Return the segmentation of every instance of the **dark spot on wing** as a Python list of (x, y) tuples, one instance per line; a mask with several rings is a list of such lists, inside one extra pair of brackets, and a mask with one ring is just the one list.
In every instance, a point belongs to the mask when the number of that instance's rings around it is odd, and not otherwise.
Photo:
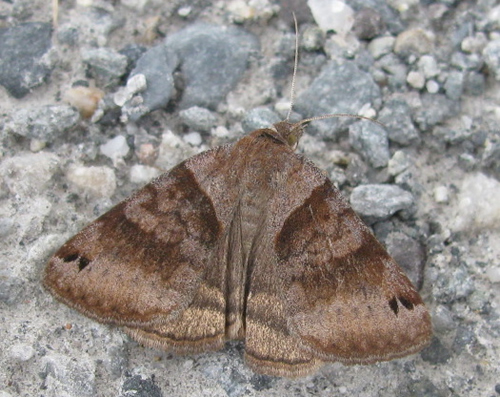
[(396, 297), (394, 297), (389, 301), (389, 305), (391, 309), (395, 314), (397, 317), (399, 309)]
[(404, 297), (401, 296), (397, 298), (403, 306), (407, 309), (409, 310), (413, 310), (414, 306), (414, 304), (408, 299)]

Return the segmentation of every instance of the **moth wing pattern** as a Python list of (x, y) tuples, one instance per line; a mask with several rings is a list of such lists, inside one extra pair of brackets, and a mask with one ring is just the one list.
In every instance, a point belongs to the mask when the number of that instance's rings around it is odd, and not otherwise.
[[(273, 229), (274, 241), (262, 244), (262, 256), (254, 258), (256, 263), (252, 276), (246, 316), (246, 360), (254, 370), (280, 376), (296, 377), (309, 374), (324, 362), (339, 361), (348, 364), (365, 364), (397, 358), (419, 351), (429, 343), (432, 332), (429, 314), (420, 296), (403, 272), (378, 241), (370, 230), (355, 213), (339, 191), (311, 162), (299, 155), (291, 154), (287, 162), (298, 163), (289, 167), (295, 175), (286, 176), (296, 196), (304, 195), (287, 209), (287, 215), (282, 214), (283, 222)], [(282, 191), (275, 197), (275, 207), (283, 207), (291, 191)]]
[[(180, 353), (213, 350), (222, 347), (225, 340), (225, 265), (215, 258), (222, 231), (212, 201), (196, 182), (192, 169), (196, 168), (197, 178), (210, 178), (210, 173), (217, 169), (216, 164), (224, 162), (228, 147), (223, 146), (190, 158), (153, 181), (86, 227), (62, 246), (49, 261), (44, 274), (44, 284), (58, 299), (88, 316), (102, 322), (126, 326), (127, 332), (140, 341), (152, 346), (166, 348)], [(199, 326), (192, 326), (194, 318)]]

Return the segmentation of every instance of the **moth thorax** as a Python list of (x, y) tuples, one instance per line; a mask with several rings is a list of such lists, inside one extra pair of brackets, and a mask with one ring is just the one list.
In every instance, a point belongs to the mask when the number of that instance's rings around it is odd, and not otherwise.
[(291, 123), (287, 121), (282, 121), (273, 125), (279, 135), (286, 144), (293, 148), (297, 146), (299, 140), (303, 133), (303, 124), (299, 123)]

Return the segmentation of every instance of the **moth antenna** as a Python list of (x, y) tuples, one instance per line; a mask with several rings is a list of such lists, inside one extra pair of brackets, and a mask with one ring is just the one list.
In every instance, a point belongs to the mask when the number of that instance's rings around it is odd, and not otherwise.
[(360, 119), (369, 121), (379, 125), (380, 126), (384, 128), (387, 128), (384, 124), (372, 118), (360, 115), (354, 114), (343, 113), (340, 113), (336, 114), (329, 114), (310, 118), (304, 119), (297, 123), (298, 125), (302, 125), (313, 121), (325, 119), (334, 118), (346, 117)]
[(295, 46), (294, 65), (292, 78), (290, 98), (290, 105), (286, 119), (287, 122), (290, 119), (295, 99), (295, 92), (296, 76), (298, 65), (298, 54), (299, 40), (299, 36), (298, 23), (294, 12), (292, 12), (295, 28)]

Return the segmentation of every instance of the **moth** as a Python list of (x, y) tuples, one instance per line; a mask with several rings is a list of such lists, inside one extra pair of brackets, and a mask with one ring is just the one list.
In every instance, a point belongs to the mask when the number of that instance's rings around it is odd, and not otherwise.
[(326, 362), (339, 361), (346, 364), (366, 364), (398, 358), (417, 352), (429, 343), (432, 333), (430, 316), (420, 296), (404, 273), (353, 210), (337, 188), (311, 161), (294, 151), (309, 119), (294, 124), (287, 119), (268, 128), (258, 129), (234, 143), (214, 148), (186, 160), (153, 181), (86, 227), (63, 245), (48, 262), (43, 278), (44, 285), (57, 299), (97, 321), (122, 326), (129, 335), (142, 344), (180, 354), (191, 354), (222, 349), (227, 340), (244, 340), (246, 363), (255, 371), (268, 375), (293, 377), (309, 375)]

